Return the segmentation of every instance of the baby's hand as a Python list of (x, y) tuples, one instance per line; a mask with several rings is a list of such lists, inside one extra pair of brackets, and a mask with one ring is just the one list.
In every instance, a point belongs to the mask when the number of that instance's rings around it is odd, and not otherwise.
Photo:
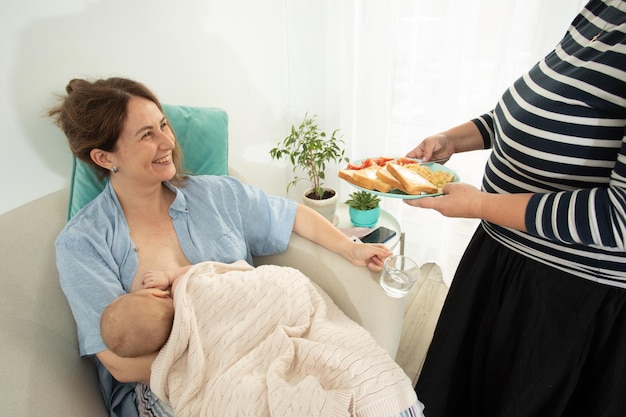
[(170, 284), (168, 278), (164, 271), (159, 271), (149, 270), (144, 274), (144, 278), (143, 282), (144, 288), (157, 288), (163, 290), (169, 289)]

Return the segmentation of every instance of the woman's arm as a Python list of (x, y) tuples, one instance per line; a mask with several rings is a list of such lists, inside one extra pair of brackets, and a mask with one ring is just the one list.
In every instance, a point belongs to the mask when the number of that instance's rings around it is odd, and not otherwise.
[(444, 159), (448, 159), (455, 153), (484, 149), (485, 143), (483, 136), (477, 126), (472, 120), (440, 133), (431, 136), (424, 139), (419, 145), (405, 155), (410, 158), (417, 158), (426, 161)]
[[(471, 185), (462, 183), (450, 183), (443, 187), (443, 196), (432, 198), (405, 200), (406, 204), (417, 207), (433, 209), (448, 217), (473, 218), (487, 221), (492, 223), (526, 232), (525, 217), (526, 209), (532, 194), (528, 193), (520, 194), (494, 194), (483, 192)], [(426, 161), (433, 159), (448, 159), (455, 153), (483, 149), (492, 141), (489, 136), (493, 134), (493, 121), (490, 112), (473, 121), (469, 121), (440, 133), (426, 138), (415, 148), (409, 152), (406, 156), (422, 159)], [(482, 125), (483, 131), (478, 128), (477, 123)]]
[(532, 195), (531, 193), (510, 194), (493, 194), (481, 191), (471, 185), (462, 183), (450, 183), (443, 187), (444, 195), (439, 197), (410, 200), (405, 200), (405, 203), (416, 207), (433, 209), (448, 217), (474, 218), (484, 220), (502, 226), (526, 232), (525, 215), (528, 203)]
[(125, 358), (118, 356), (109, 350), (105, 350), (95, 355), (117, 381), (125, 383), (140, 382), (149, 386), (151, 373), (151, 366), (158, 353), (158, 352), (149, 355), (136, 358)]
[(371, 270), (377, 272), (381, 270), (384, 259), (391, 255), (391, 251), (385, 246), (381, 244), (363, 244), (354, 242), (325, 218), (310, 208), (299, 203), (293, 227), (293, 231), (306, 238), (323, 246), (347, 259), (352, 263), (359, 266), (366, 266)]

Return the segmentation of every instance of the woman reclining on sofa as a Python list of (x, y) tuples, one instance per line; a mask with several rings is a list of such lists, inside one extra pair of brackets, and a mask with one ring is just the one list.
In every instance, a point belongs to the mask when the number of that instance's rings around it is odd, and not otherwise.
[(155, 95), (140, 83), (122, 77), (94, 81), (72, 80), (66, 88), (67, 96), (49, 113), (65, 133), (72, 151), (77, 158), (91, 166), (108, 181), (103, 191), (68, 222), (56, 240), (56, 257), (61, 283), (77, 324), (81, 357), (96, 357), (103, 397), (112, 416), (136, 416), (137, 412), (134, 395), (135, 383), (149, 384), (150, 367), (157, 353), (136, 358), (122, 358), (106, 348), (99, 331), (100, 316), (105, 307), (120, 295), (140, 288), (143, 275), (148, 269), (167, 270), (211, 260), (229, 263), (244, 259), (251, 264), (253, 256), (276, 254), (286, 249), (292, 231), (341, 255), (354, 264), (380, 271), (383, 260), (392, 253), (384, 246), (356, 244), (314, 211), (287, 199), (267, 195), (262, 190), (226, 176), (184, 176), (179, 167), (180, 151), (174, 134)]

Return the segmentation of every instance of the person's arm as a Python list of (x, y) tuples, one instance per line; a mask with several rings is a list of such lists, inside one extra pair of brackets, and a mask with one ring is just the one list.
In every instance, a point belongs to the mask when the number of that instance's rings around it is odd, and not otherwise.
[[(526, 231), (525, 220), (526, 209), (532, 194), (525, 194), (505, 195), (482, 192), (471, 185), (460, 183), (449, 183), (443, 189), (444, 196), (433, 198), (405, 200), (405, 203), (416, 207), (433, 209), (448, 217), (474, 218), (488, 221), (492, 223), (522, 231)], [(492, 130), (490, 113), (472, 121), (469, 121), (442, 132), (426, 138), (416, 147), (408, 153), (407, 157), (417, 158), (427, 161), (437, 159), (448, 159), (455, 153), (484, 149), (489, 135)], [(477, 123), (483, 123), (484, 132), (478, 128)]]
[(484, 149), (484, 141), (483, 136), (477, 126), (473, 121), (469, 121), (440, 133), (425, 138), (419, 145), (405, 155), (410, 158), (417, 158), (424, 161), (437, 160), (447, 160), (455, 153)]
[(349, 260), (352, 263), (359, 266), (366, 266), (371, 270), (377, 272), (381, 270), (385, 258), (391, 255), (391, 251), (385, 246), (381, 244), (369, 244), (355, 243), (347, 236), (321, 215), (312, 209), (299, 203), (293, 227), (294, 232), (310, 240), (319, 244)]
[(448, 217), (456, 217), (480, 219), (503, 226), (526, 232), (525, 215), (528, 203), (532, 195), (531, 193), (511, 194), (493, 194), (481, 191), (471, 185), (462, 183), (449, 183), (444, 186), (443, 190), (444, 196), (411, 200), (405, 200), (405, 203), (416, 207), (433, 209)]
[[(468, 184), (458, 183), (450, 183), (443, 187), (443, 196), (432, 198), (409, 200), (405, 200), (405, 203), (416, 207), (433, 209), (448, 217), (474, 218), (522, 231), (526, 231), (525, 218), (526, 209), (532, 194), (528, 193), (520, 194), (492, 194), (483, 192)], [(485, 148), (486, 138), (492, 130), (490, 113), (474, 121), (469, 121), (445, 131), (427, 138), (407, 154), (407, 157), (419, 158), (425, 161), (436, 159), (448, 159), (455, 153), (481, 149)], [(484, 123), (485, 132), (481, 132), (475, 123)]]
[(151, 373), (151, 366), (156, 357), (158, 352), (149, 355), (136, 358), (124, 358), (119, 356), (107, 349), (96, 354), (97, 357), (114, 378), (120, 382), (127, 383), (140, 382), (149, 386)]

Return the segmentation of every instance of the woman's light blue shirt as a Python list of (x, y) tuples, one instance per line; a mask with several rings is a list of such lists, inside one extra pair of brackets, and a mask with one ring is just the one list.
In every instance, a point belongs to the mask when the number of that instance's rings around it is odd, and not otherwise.
[[(252, 265), (252, 256), (275, 254), (286, 250), (294, 223), (297, 207), (296, 201), (268, 195), (258, 188), (244, 184), (231, 177), (205, 176), (190, 176), (185, 187), (179, 188), (165, 184), (177, 194), (169, 210), (182, 251), (192, 264), (210, 260), (229, 263), (244, 259)], [(99, 324), (101, 313), (111, 301), (129, 291), (138, 267), (138, 258), (125, 217), (113, 188), (109, 183), (101, 194), (78, 213), (69, 221), (56, 240), (56, 258), (62, 288), (68, 300), (77, 324), (80, 355), (92, 355), (106, 349), (100, 335)]]

